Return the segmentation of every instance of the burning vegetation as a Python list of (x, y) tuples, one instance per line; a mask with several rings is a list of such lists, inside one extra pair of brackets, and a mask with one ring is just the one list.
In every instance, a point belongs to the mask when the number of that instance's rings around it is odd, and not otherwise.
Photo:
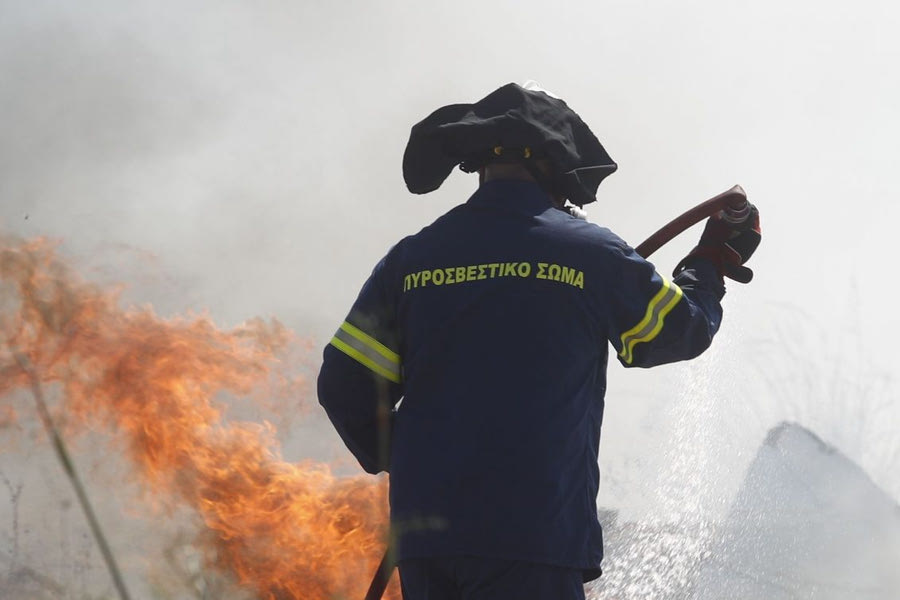
[[(0, 419), (8, 423), (17, 417), (9, 400), (17, 390), (47, 390), (55, 400), (53, 419), (65, 423), (67, 435), (87, 426), (108, 428), (125, 447), (141, 484), (166, 507), (190, 507), (206, 527), (194, 541), (212, 568), (221, 569), (261, 599), (329, 599), (362, 596), (384, 550), (387, 534), (386, 485), (365, 477), (337, 478), (326, 465), (310, 462), (295, 464), (282, 460), (274, 426), (268, 423), (230, 422), (225, 414), (228, 396), (257, 398), (300, 393), (297, 378), (288, 375), (281, 360), (293, 337), (280, 323), (255, 320), (225, 332), (204, 317), (162, 319), (149, 308), (120, 308), (118, 293), (84, 281), (60, 258), (53, 245), (45, 240), (0, 239)], [(387, 597), (399, 597), (396, 583)]]

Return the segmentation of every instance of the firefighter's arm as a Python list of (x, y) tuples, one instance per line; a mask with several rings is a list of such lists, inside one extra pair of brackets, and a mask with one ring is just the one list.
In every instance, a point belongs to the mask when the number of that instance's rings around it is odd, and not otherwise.
[(382, 261), (365, 284), (348, 316), (324, 350), (322, 367), (317, 382), (319, 400), (345, 444), (366, 471), (373, 474), (389, 469), (390, 429), (393, 408), (402, 395), (401, 368), (393, 304), (382, 280), (384, 276)]
[(626, 367), (647, 367), (694, 358), (707, 349), (719, 327), (722, 316), (721, 300), (725, 292), (721, 277), (712, 263), (702, 257), (688, 261), (672, 281), (660, 275), (651, 264), (622, 242), (616, 250), (615, 268), (617, 284), (613, 284), (609, 329), (611, 341), (617, 352), (619, 361)]

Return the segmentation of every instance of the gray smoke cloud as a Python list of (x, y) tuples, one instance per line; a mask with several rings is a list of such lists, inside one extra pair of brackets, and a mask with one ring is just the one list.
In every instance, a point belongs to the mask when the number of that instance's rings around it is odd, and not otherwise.
[[(741, 7), (708, 1), (674, 4), (496, 2), (492, 3), (313, 2), (80, 2), (0, 0), (0, 228), (15, 235), (55, 237), (96, 281), (126, 283), (125, 302), (150, 303), (164, 316), (204, 310), (227, 326), (255, 315), (274, 316), (321, 346), (340, 322), (368, 272), (390, 245), (466, 198), (476, 182), (455, 173), (439, 191), (420, 199), (405, 192), (399, 166), (409, 127), (440, 105), (477, 99), (505, 82), (532, 79), (561, 96), (588, 122), (620, 166), (588, 211), (591, 220), (610, 227), (634, 244), (689, 206), (740, 182), (763, 211), (764, 244), (752, 262), (758, 276), (750, 286), (729, 285), (724, 326), (710, 354), (698, 362), (638, 374), (612, 367), (601, 459), (604, 476), (600, 501), (638, 519), (695, 512), (724, 517), (758, 444), (772, 425), (786, 419), (807, 425), (858, 463), (894, 499), (900, 497), (900, 446), (892, 434), (900, 420), (892, 358), (900, 320), (888, 301), (900, 291), (890, 273), (897, 205), (893, 200), (900, 83), (892, 76), (900, 50), (894, 31), (900, 12), (893, 2), (870, 0), (855, 4), (758, 2)], [(48, 485), (61, 485), (51, 462), (24, 473), (11, 465), (29, 451), (21, 433), (5, 467), (12, 488), (26, 481), (20, 501), (53, 509)], [(343, 457), (339, 443), (315, 413), (290, 433), (289, 456)], [(689, 249), (697, 232), (690, 232), (654, 257), (664, 273)], [(41, 548), (70, 526), (20, 533), (19, 543)]]

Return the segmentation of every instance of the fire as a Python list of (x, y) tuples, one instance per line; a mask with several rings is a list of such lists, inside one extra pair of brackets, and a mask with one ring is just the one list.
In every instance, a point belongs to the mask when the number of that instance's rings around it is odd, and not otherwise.
[[(195, 509), (208, 530), (197, 539), (210, 540), (207, 554), (210, 565), (233, 574), (237, 581), (264, 599), (307, 599), (362, 598), (384, 550), (387, 535), (386, 484), (367, 477), (336, 478), (327, 465), (308, 462), (298, 465), (283, 461), (273, 425), (227, 421), (221, 395), (244, 396), (297, 390), (296, 381), (284, 375), (279, 358), (293, 337), (280, 323), (254, 320), (232, 331), (221, 331), (206, 317), (161, 319), (148, 308), (120, 308), (118, 293), (84, 281), (59, 256), (52, 244), (44, 240), (24, 241), (0, 237), (0, 398), (31, 385), (17, 358), (25, 356), (43, 385), (54, 385), (60, 390), (60, 409), (68, 427), (102, 423), (121, 437), (144, 485), (156, 495)], [(11, 407), (0, 406), (0, 422), (16, 418)], [(395, 581), (385, 597), (400, 597)]]

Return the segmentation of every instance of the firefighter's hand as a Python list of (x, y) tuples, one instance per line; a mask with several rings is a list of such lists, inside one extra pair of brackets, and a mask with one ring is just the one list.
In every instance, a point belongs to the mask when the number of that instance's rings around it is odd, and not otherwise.
[(743, 266), (751, 257), (760, 243), (761, 235), (759, 213), (755, 206), (751, 204), (748, 212), (744, 218), (736, 220), (726, 213), (713, 216), (708, 220), (698, 245), (676, 266), (676, 273), (680, 271), (688, 260), (694, 257), (702, 257), (711, 261), (721, 275), (742, 283), (751, 282), (753, 275), (752, 270)]

